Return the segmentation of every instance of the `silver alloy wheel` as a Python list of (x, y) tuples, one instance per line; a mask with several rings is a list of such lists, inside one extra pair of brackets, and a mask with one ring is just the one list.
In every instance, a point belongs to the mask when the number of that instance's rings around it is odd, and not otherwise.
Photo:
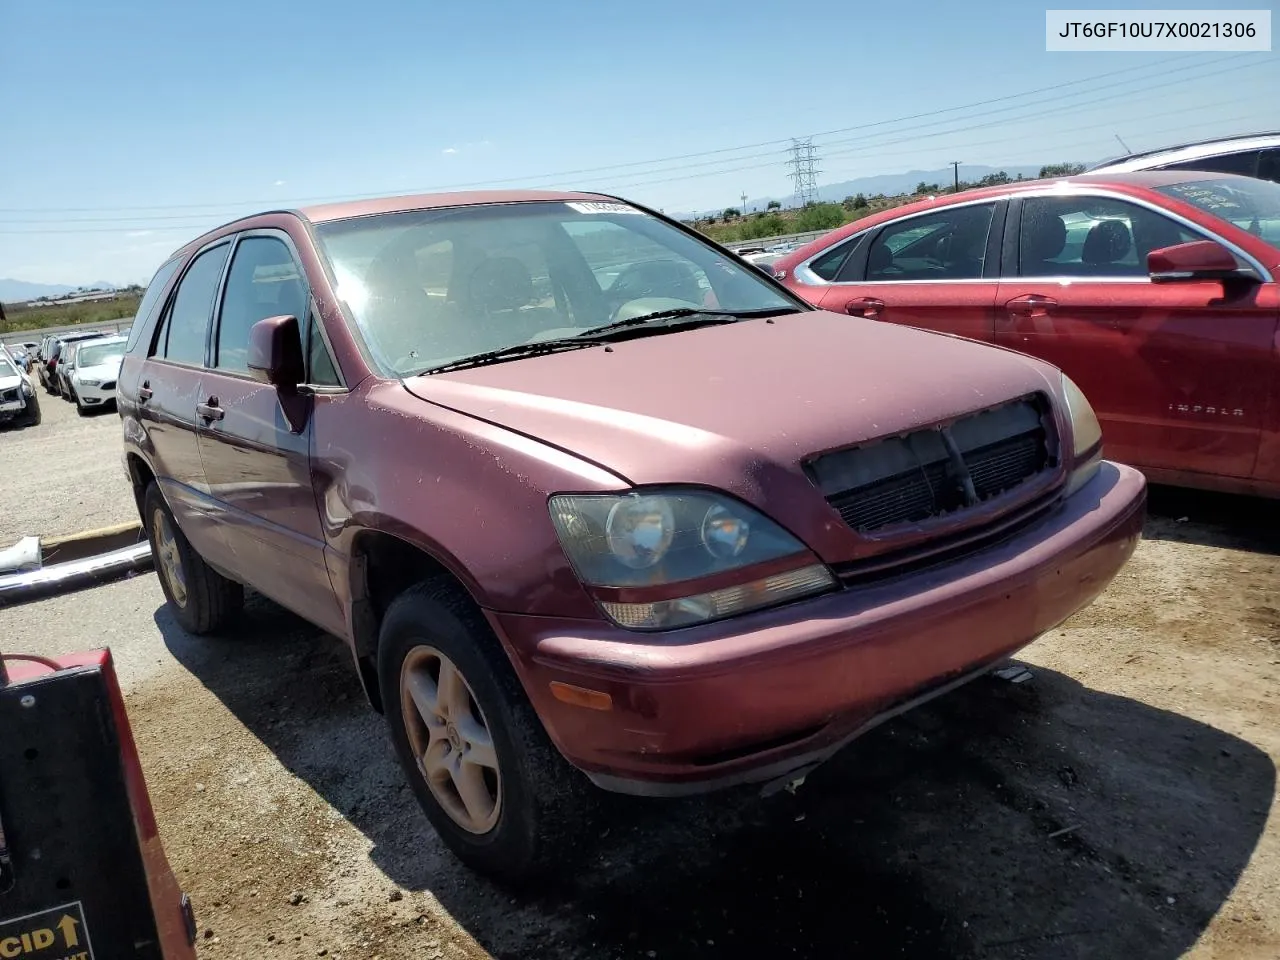
[(165, 513), (158, 509), (154, 513), (152, 523), (156, 554), (155, 561), (169, 588), (175, 602), (185, 608), (187, 600), (187, 591), (182, 561), (172, 527)]
[(402, 664), (400, 678), (402, 713), (409, 741), (419, 770), (435, 799), (455, 823), (472, 834), (485, 834), (496, 826), (501, 810), (501, 777), (490, 729), (467, 681), (453, 661), (433, 646), (421, 645), (411, 650)]

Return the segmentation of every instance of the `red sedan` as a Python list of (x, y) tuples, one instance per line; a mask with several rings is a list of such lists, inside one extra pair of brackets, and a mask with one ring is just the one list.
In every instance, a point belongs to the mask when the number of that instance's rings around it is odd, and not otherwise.
[(1153, 480), (1177, 485), (1280, 497), (1280, 292), (1280, 183), (1187, 170), (1077, 177), (1012, 184), (923, 201), (879, 213), (841, 228), (776, 261), (773, 271), (791, 290), (827, 310), (973, 338), (1034, 355), (1061, 368), (1081, 386), (1099, 414), (1109, 457), (1140, 467)]

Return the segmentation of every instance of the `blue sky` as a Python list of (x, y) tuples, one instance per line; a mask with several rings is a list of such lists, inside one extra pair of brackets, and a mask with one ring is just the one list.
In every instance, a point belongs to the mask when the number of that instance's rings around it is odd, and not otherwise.
[[(1044, 6), (1021, 2), (855, 4), (818, 0), (787, 10), (780, 4), (648, 0), (642, 4), (493, 0), (484, 3), (221, 0), (217, 5), (125, 0), (116, 3), (0, 0), (0, 32), (5, 46), (0, 105), (0, 277), (63, 283), (144, 281), (168, 253), (206, 228), (253, 210), (309, 200), (488, 183), (609, 189), (670, 211), (737, 204), (739, 196), (787, 196), (784, 140), (852, 128), (816, 137), (825, 182), (946, 165), (952, 160), (995, 165), (1095, 159), (1118, 152), (1116, 132), (1135, 150), (1182, 139), (1279, 126), (1280, 59), (1273, 54), (1045, 53)], [(1039, 93), (980, 106), (965, 106), (1043, 88)], [(898, 119), (951, 107), (965, 108), (915, 120)]]

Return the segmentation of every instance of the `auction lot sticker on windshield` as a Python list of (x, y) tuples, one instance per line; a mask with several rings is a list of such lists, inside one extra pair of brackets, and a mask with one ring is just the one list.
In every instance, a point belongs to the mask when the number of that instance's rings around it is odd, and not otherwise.
[(94, 954), (89, 939), (81, 903), (76, 902), (20, 917), (0, 920), (0, 960), (94, 960)]
[(593, 202), (569, 201), (565, 204), (576, 212), (587, 214), (641, 214), (641, 211), (622, 203), (610, 202)]

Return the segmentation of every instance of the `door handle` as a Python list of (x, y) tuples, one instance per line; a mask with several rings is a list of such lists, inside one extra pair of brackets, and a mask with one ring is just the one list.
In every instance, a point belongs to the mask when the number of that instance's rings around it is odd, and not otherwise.
[(860, 297), (850, 300), (846, 305), (845, 310), (849, 315), (870, 318), (875, 318), (885, 306), (884, 301), (874, 297)]
[(153, 395), (153, 392), (149, 385), (149, 381), (144, 381), (139, 389), (139, 402), (144, 403), (151, 399)]
[(225, 411), (221, 408), (217, 397), (211, 397), (204, 403), (197, 404), (197, 412), (200, 417), (209, 422), (223, 419), (225, 415)]
[(1058, 304), (1056, 300), (1050, 297), (1039, 295), (1031, 294), (1012, 299), (1005, 304), (1006, 308), (1010, 316), (1024, 318), (1037, 318), (1047, 316)]

